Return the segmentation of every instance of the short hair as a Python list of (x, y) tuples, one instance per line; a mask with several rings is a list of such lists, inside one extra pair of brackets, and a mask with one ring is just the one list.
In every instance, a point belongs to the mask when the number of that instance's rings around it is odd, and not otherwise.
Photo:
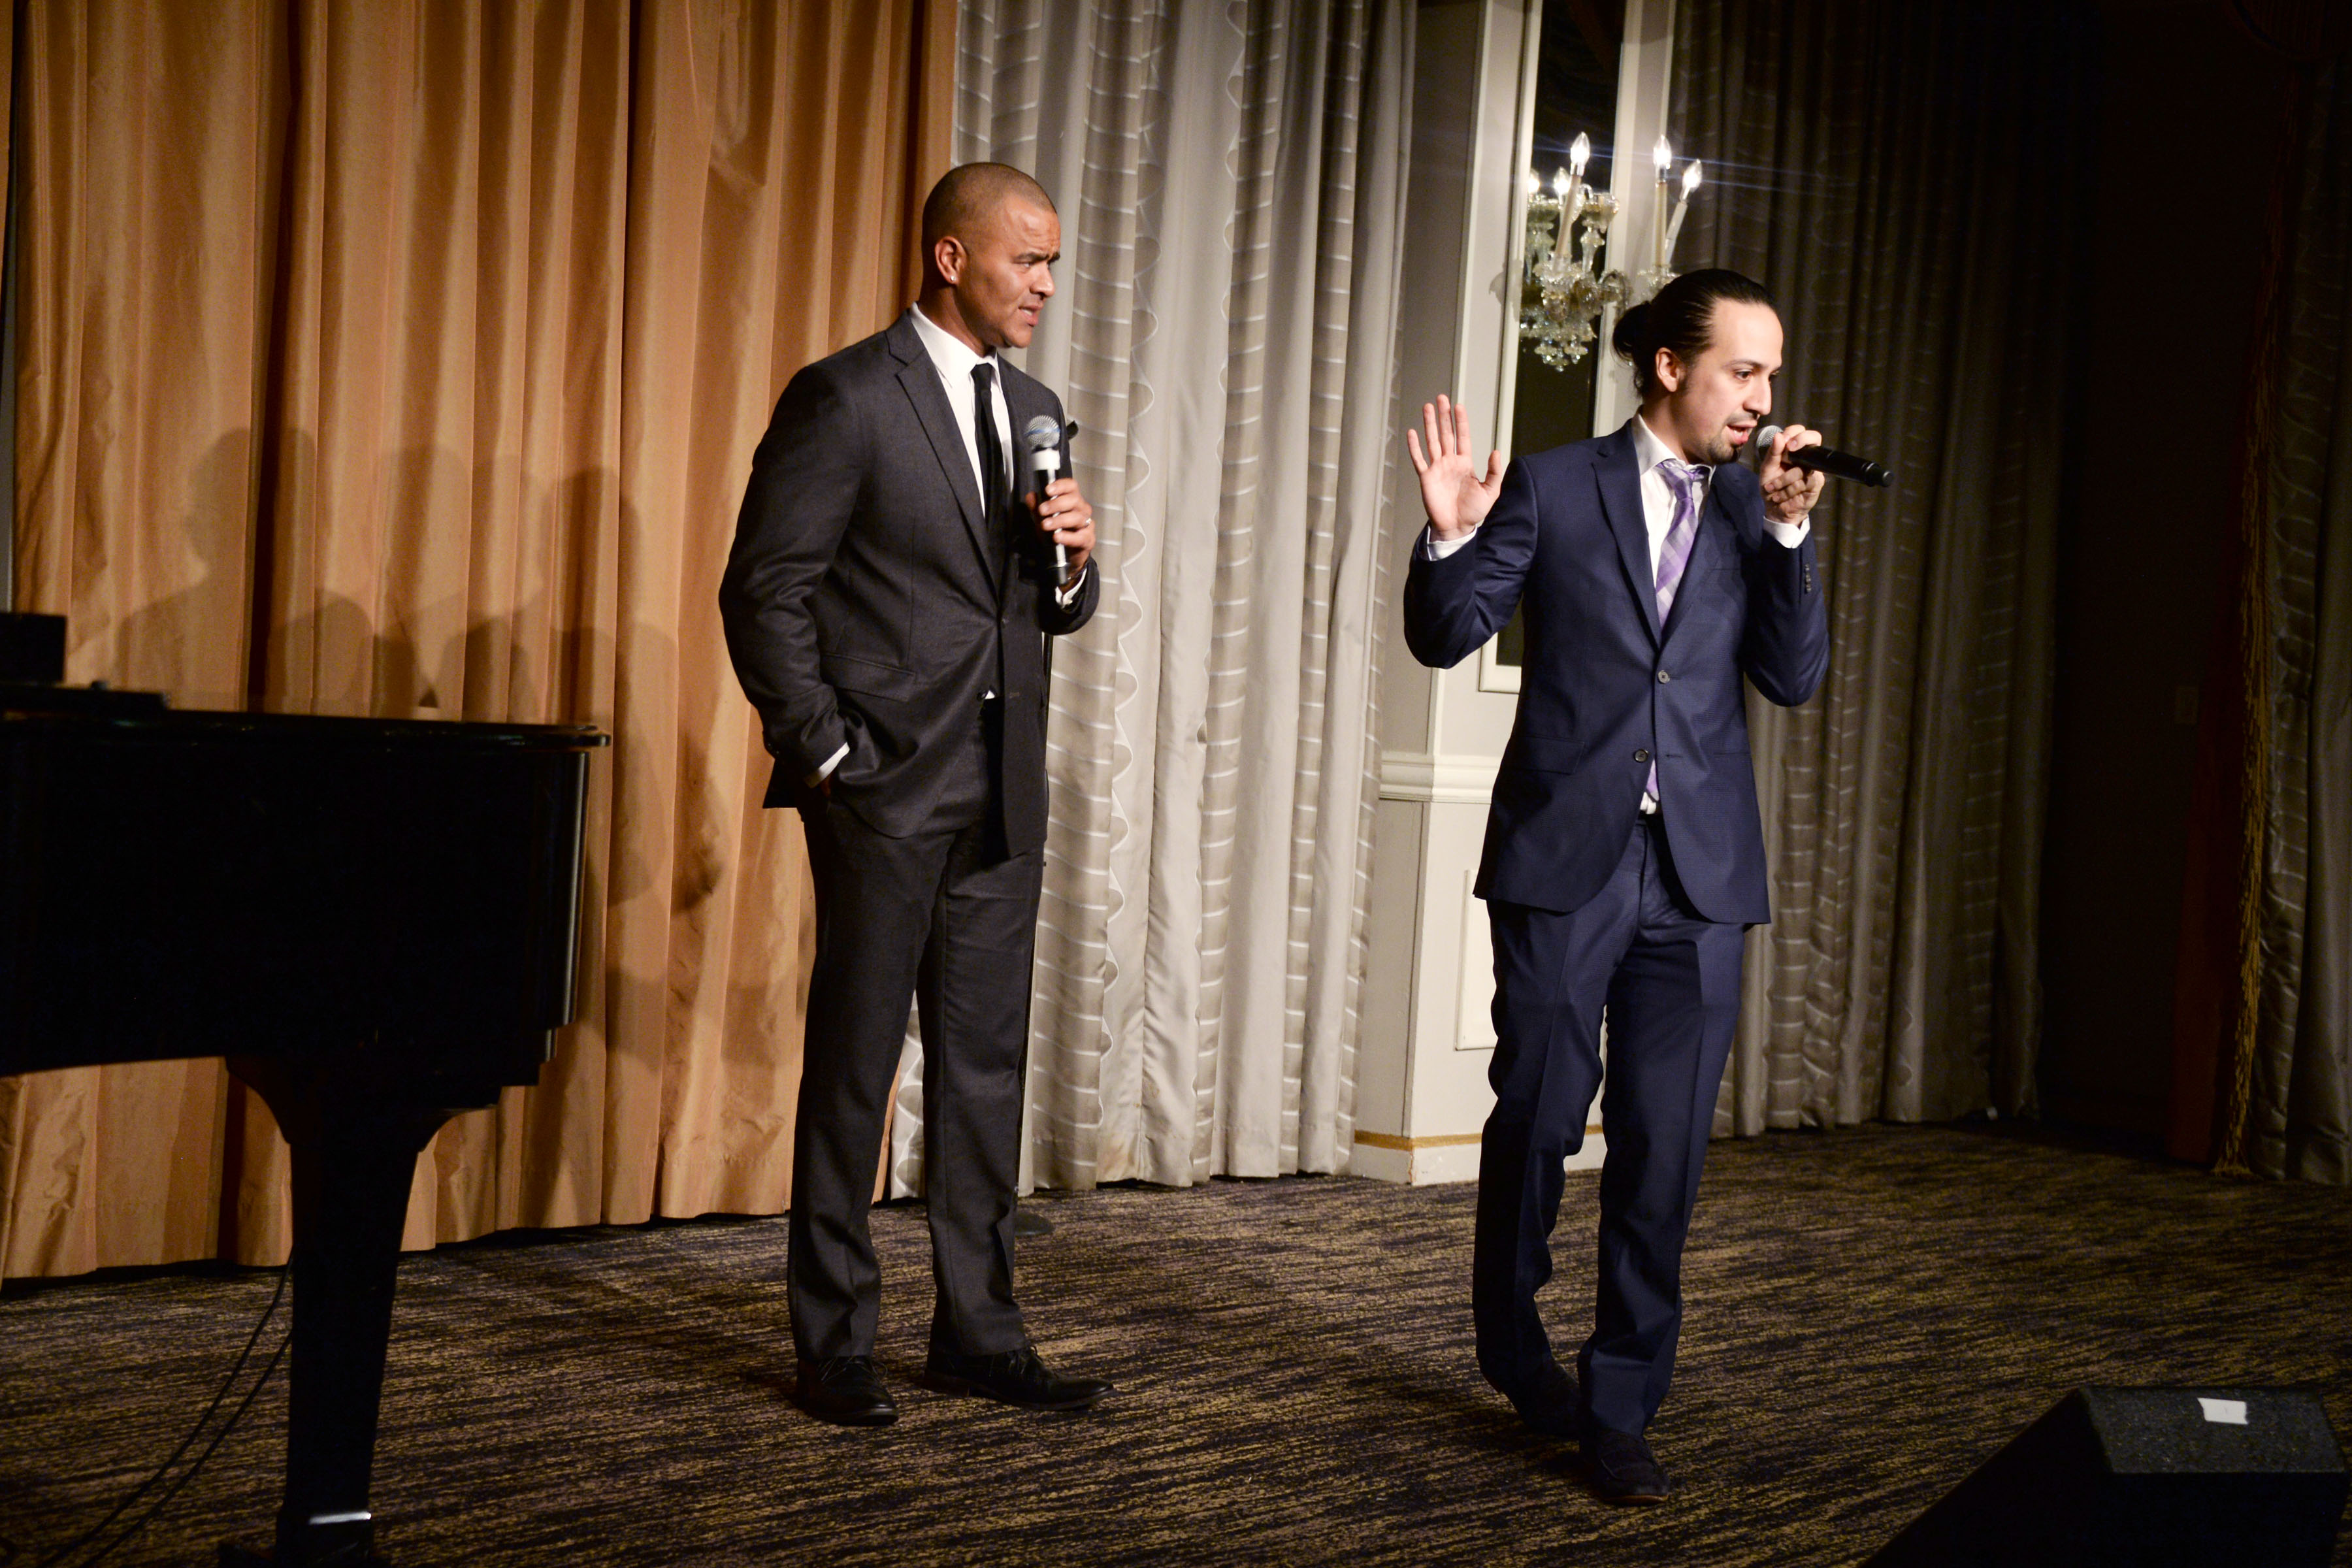
[(1675, 277), (1647, 302), (1633, 307), (1620, 316), (1611, 342), (1615, 353), (1631, 363), (1641, 398), (1645, 402), (1658, 392), (1655, 362), (1658, 349), (1668, 349), (1685, 363), (1693, 362), (1711, 344), (1716, 304), (1726, 300), (1765, 306), (1777, 311), (1777, 300), (1762, 284), (1727, 268), (1705, 268)]
[(981, 162), (962, 164), (949, 171), (933, 186), (925, 202), (921, 216), (922, 242), (927, 258), (941, 238), (953, 235), (961, 239), (975, 221), (993, 212), (1009, 198), (1033, 201), (1051, 212), (1057, 210), (1041, 184), (1025, 172), (1003, 163)]

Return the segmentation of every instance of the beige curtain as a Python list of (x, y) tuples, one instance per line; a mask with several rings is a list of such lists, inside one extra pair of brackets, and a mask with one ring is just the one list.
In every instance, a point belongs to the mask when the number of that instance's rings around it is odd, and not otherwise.
[[(553, 1226), (785, 1206), (811, 911), (797, 818), (759, 808), (768, 764), (719, 637), (714, 595), (750, 455), (782, 383), (801, 364), (884, 324), (913, 292), (913, 216), (949, 153), (954, 14), (923, 0), (851, 5), (592, 0), (516, 5), (37, 0), (23, 8), (16, 606), (70, 616), (70, 679), (163, 689), (178, 706), (600, 724), (615, 743), (595, 764), (589, 830), (589, 1000), (535, 1088), (451, 1124), (420, 1162), (408, 1237), (413, 1247), (517, 1225)], [(212, 1256), (274, 1261), (288, 1241), (283, 1149), (261, 1105), (205, 1060), (0, 1079), (0, 1273), (45, 1274)]]
[[(1412, 6), (1388, 0), (1270, 0), (1226, 5), (1075, 0), (969, 0), (963, 14), (957, 121), (959, 155), (996, 157), (1034, 170), (1061, 206), (1066, 262), (1027, 367), (1060, 391), (1082, 431), (1073, 449), (1101, 539), (1103, 605), (1087, 629), (1056, 647), (1050, 737), (1053, 809), (1033, 1014), (1029, 1154), (1034, 1180), (1060, 1187), (1132, 1178), (1184, 1186), (1213, 1175), (1344, 1170), (1349, 1151), (1376, 731), (1372, 645), (1382, 582), (1411, 59)], [(919, 1177), (917, 1084), (903, 1074), (894, 1172), (901, 1191)]]
[(1948, 1118), (1978, 1108), (2032, 1111), (2039, 1014), (2037, 912), (2051, 717), (2055, 542), (2060, 518), (2070, 290), (2082, 256), (2073, 201), (2090, 145), (2090, 20), (2084, 6), (2022, 0), (1890, 7), (1853, 0), (1789, 6), (1752, 0), (1682, 0), (1675, 20), (1672, 143), (1711, 171), (1681, 241), (1680, 264), (1731, 266), (1766, 281), (1781, 300), (1789, 345), (1775, 409), (1894, 468), (1896, 488), (1871, 491), (1833, 480), (1816, 520), (1832, 606), (1832, 665), (1821, 695), (1798, 711), (1750, 703), (1759, 782), (1775, 871), (1774, 923), (1751, 934), (1741, 1031), (1717, 1115), (1718, 1131)]

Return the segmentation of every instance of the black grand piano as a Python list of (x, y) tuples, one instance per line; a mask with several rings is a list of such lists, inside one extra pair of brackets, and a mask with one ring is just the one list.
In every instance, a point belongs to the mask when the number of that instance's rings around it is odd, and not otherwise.
[[(494, 1103), (503, 1087), (535, 1083), (553, 1030), (572, 1018), (588, 753), (606, 742), (594, 729), (170, 710), (160, 696), (61, 687), (63, 621), (0, 615), (0, 1074), (158, 1058), (220, 1056), (269, 1103), (292, 1149), (294, 1232), (287, 1480), (273, 1555), (280, 1565), (373, 1561), (369, 1483), (400, 1238), (416, 1153), (451, 1114)], [(225, 1547), (225, 1561), (268, 1561)]]

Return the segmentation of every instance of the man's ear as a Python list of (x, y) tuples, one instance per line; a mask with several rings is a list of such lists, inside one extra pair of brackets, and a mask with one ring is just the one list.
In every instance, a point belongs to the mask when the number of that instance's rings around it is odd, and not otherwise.
[(1657, 384), (1670, 392), (1677, 391), (1685, 375), (1685, 367), (1672, 349), (1661, 346), (1655, 353), (1654, 363), (1654, 375)]
[(940, 237), (934, 245), (932, 252), (933, 268), (942, 281), (951, 286), (957, 282), (967, 254), (962, 242), (952, 235)]

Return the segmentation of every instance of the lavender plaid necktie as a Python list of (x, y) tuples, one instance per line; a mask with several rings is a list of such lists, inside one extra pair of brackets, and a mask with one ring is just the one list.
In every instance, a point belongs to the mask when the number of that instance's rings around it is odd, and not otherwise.
[[(1706, 468), (1665, 458), (1657, 465), (1675, 498), (1674, 513), (1660, 552), (1655, 573), (1655, 597), (1659, 624), (1663, 631), (1695, 542), (1702, 487), (1710, 472)], [(1652, 799), (1660, 798), (1657, 764), (1653, 760), (1644, 787)]]

